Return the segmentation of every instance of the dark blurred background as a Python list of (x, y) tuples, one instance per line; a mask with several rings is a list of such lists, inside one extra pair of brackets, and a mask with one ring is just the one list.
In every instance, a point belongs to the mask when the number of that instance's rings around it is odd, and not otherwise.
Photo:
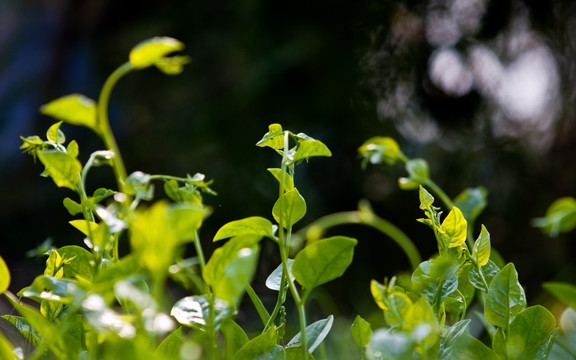
[[(487, 225), (493, 244), (508, 261), (514, 261), (531, 300), (541, 295), (540, 282), (553, 279), (575, 282), (575, 232), (550, 239), (530, 224), (532, 218), (543, 216), (549, 204), (558, 197), (576, 195), (576, 132), (574, 100), (576, 88), (576, 4), (571, 0), (543, 1), (532, 0), (276, 1), (242, 0), (202, 1), (0, 0), (0, 252), (12, 270), (14, 291), (28, 284), (42, 269), (42, 260), (26, 258), (26, 252), (51, 237), (55, 245), (82, 244), (82, 235), (66, 223), (72, 219), (62, 205), (62, 198), (75, 195), (39, 175), (43, 168), (21, 153), (19, 136), (42, 135), (53, 121), (38, 114), (39, 105), (75, 91), (96, 99), (106, 77), (127, 59), (128, 52), (138, 42), (157, 35), (176, 37), (187, 45), (184, 52), (193, 59), (182, 74), (171, 78), (151, 68), (124, 78), (112, 94), (110, 116), (129, 171), (179, 175), (201, 172), (214, 181), (213, 187), (220, 195), (204, 199), (215, 209), (201, 231), (207, 246), (218, 227), (229, 221), (253, 215), (270, 217), (278, 186), (265, 169), (280, 164), (274, 152), (254, 146), (272, 122), (278, 122), (291, 131), (304, 132), (325, 142), (335, 155), (331, 158), (318, 158), (297, 167), (297, 181), (309, 207), (301, 226), (329, 213), (355, 209), (359, 199), (368, 198), (378, 214), (407, 231), (427, 258), (435, 251), (435, 241), (430, 230), (414, 220), (421, 216), (417, 192), (398, 190), (396, 177), (404, 175), (402, 168), (361, 167), (356, 150), (369, 136), (394, 136), (408, 156), (428, 159), (433, 179), (453, 197), (467, 187), (484, 185), (489, 193), (489, 205), (477, 222)], [(359, 238), (353, 265), (343, 278), (326, 286), (329, 296), (317, 300), (332, 311), (351, 314), (375, 309), (369, 293), (369, 282), (410, 268), (407, 261), (395, 244), (375, 231), (349, 226), (335, 231)], [(83, 160), (104, 145), (86, 129), (62, 125), (68, 139), (77, 139)], [(90, 187), (113, 185), (110, 168), (95, 169)], [(263, 262), (260, 282), (277, 264)]]

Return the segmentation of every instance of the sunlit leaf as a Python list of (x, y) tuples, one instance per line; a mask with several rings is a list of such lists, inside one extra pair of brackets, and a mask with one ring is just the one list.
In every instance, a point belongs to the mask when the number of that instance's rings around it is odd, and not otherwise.
[(85, 126), (95, 130), (97, 129), (96, 106), (94, 101), (80, 94), (72, 94), (52, 101), (46, 105), (42, 106), (40, 110), (42, 114), (47, 115), (59, 120), (75, 125)]
[(46, 174), (51, 177), (58, 187), (65, 187), (75, 191), (80, 181), (80, 173), (82, 170), (82, 165), (78, 160), (69, 154), (62, 152), (51, 150), (37, 152), (38, 157), (44, 165), (45, 167)]
[(360, 347), (364, 348), (370, 343), (370, 339), (372, 335), (373, 331), (372, 331), (370, 323), (358, 315), (357, 315), (351, 327), (352, 336), (355, 341)]
[(489, 286), (485, 307), (485, 311), (486, 319), (492, 324), (499, 327), (506, 328), (514, 318), (526, 305), (526, 297), (523, 289), (518, 281), (518, 275), (513, 264), (509, 263), (495, 276)]
[(66, 140), (66, 138), (64, 134), (60, 129), (60, 127), (62, 123), (62, 121), (60, 121), (50, 126), (46, 134), (47, 140), (53, 143), (58, 144), (63, 144)]
[(475, 241), (472, 252), (472, 256), (480, 267), (481, 267), (487, 264), (490, 258), (490, 251), (491, 247), (490, 242), (490, 235), (484, 225), (482, 225), (480, 234), (477, 240)]
[(341, 276), (350, 264), (353, 258), (354, 248), (357, 243), (356, 239), (340, 236), (318, 240), (308, 245), (296, 255), (292, 268), (293, 275), (300, 284), (308, 290), (311, 290), (316, 287)]
[(181, 242), (192, 240), (196, 237), (196, 232), (201, 227), (205, 214), (204, 208), (200, 205), (188, 203), (177, 203), (169, 205), (166, 215), (168, 222), (168, 226), (174, 236), (176, 241)]
[(217, 232), (212, 241), (216, 241), (237, 236), (248, 235), (254, 235), (264, 237), (273, 238), (273, 226), (270, 221), (262, 217), (254, 216), (230, 222), (222, 226)]
[(156, 61), (155, 65), (159, 70), (168, 75), (175, 75), (179, 74), (183, 71), (183, 67), (190, 62), (190, 58), (187, 56), (172, 56), (170, 57), (163, 57)]
[(168, 37), (155, 37), (141, 42), (132, 49), (129, 55), (130, 63), (137, 69), (145, 68), (156, 64), (162, 61), (162, 58), (176, 51), (182, 50), (185, 47), (183, 43), (175, 39)]
[(79, 148), (78, 143), (74, 140), (73, 140), (67, 145), (66, 150), (72, 157), (77, 158), (79, 154)]
[(392, 138), (388, 137), (376, 136), (367, 140), (359, 147), (358, 152), (362, 157), (364, 163), (369, 162), (372, 164), (379, 164), (383, 162), (389, 165), (393, 165), (396, 161), (405, 159), (405, 157), (402, 153), (396, 141)]
[(303, 140), (298, 143), (296, 151), (291, 160), (292, 162), (296, 162), (312, 157), (323, 156), (328, 157), (333, 156), (331, 152), (325, 144), (318, 140)]
[(274, 123), (275, 124), (270, 124), (268, 128), (269, 130), (263, 137), (256, 145), (260, 147), (264, 147), (266, 146), (270, 147), (274, 149), (284, 149), (284, 132), (280, 124)]
[(440, 235), (442, 244), (446, 248), (459, 247), (465, 242), (467, 234), (467, 222), (462, 213), (457, 207), (453, 207), (450, 212), (444, 220), (438, 230)]
[[(281, 283), (283, 267), (281, 263), (267, 278), (265, 283), (268, 288), (272, 290), (279, 291), (281, 287)], [(287, 259), (287, 266), (290, 277), (294, 280), (294, 277), (291, 271), (294, 259)]]
[(10, 360), (18, 360), (19, 358), (14, 351), (13, 347), (12, 346), (8, 340), (6, 339), (2, 333), (0, 333), (0, 357), (1, 359)]
[[(210, 310), (209, 299), (204, 295), (199, 296), (190, 296), (180, 299), (173, 307), (170, 313), (180, 324), (193, 327), (206, 332), (210, 319)], [(234, 313), (233, 309), (225, 302), (215, 298), (214, 308), (215, 314), (214, 313), (215, 328), (218, 330), (223, 321), (233, 315)]]
[[(306, 334), (307, 350), (311, 353), (321, 344), (328, 334), (332, 326), (334, 318), (332, 314), (326, 319), (319, 320), (311, 324), (306, 327)], [(301, 332), (299, 332), (289, 341), (286, 347), (294, 347), (301, 346)]]
[(68, 278), (81, 277), (91, 282), (94, 277), (96, 271), (95, 266), (95, 258), (93, 254), (85, 249), (74, 245), (60, 247), (57, 252), (63, 258), (63, 266), (64, 276)]
[(547, 359), (551, 348), (551, 342), (555, 331), (556, 325), (554, 316), (545, 308), (539, 305), (529, 307), (518, 313), (514, 319), (510, 324), (507, 336), (508, 356), (508, 360), (541, 359)]
[(434, 198), (424, 187), (420, 186), (419, 191), (420, 209), (425, 210), (432, 206), (433, 202), (434, 202)]
[(305, 201), (296, 188), (293, 189), (284, 193), (276, 202), (273, 207), (272, 212), (274, 218), (278, 223), (281, 226), (286, 229), (290, 228), (297, 222), (305, 216), (307, 210)]
[(245, 293), (245, 288), (251, 281), (255, 273), (258, 257), (259, 250), (257, 244), (261, 240), (261, 236), (245, 235), (244, 236), (234, 237), (221, 247), (215, 250), (203, 271), (203, 275), (206, 282), (212, 289), (215, 296), (229, 303), (231, 307), (236, 307), (241, 297)]
[[(292, 178), (285, 171), (284, 173), (284, 191), (288, 191), (293, 189), (294, 187), (294, 182)], [(282, 181), (282, 170), (277, 168), (271, 168), (267, 169), (276, 179), (280, 184)]]
[(8, 288), (10, 284), (11, 279), (9, 270), (7, 265), (2, 257), (0, 255), (0, 294), (5, 292)]

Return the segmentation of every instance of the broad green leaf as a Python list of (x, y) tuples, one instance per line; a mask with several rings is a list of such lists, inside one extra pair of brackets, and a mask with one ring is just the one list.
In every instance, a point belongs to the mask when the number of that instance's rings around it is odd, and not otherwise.
[(439, 256), (421, 263), (417, 269), (413, 273), (411, 278), (413, 287), (412, 290), (423, 295), (435, 309), (439, 309), (439, 307), (446, 298), (458, 288), (458, 279), (456, 275), (456, 262), (452, 257), (444, 256)]
[(38, 301), (46, 300), (58, 302), (68, 305), (72, 305), (76, 300), (80, 300), (84, 295), (84, 291), (79, 287), (75, 281), (49, 276), (39, 275), (41, 276), (36, 277), (30, 286), (23, 289), (18, 293), (23, 296), (34, 299)]
[(366, 349), (367, 358), (371, 360), (382, 359), (414, 359), (414, 354), (413, 353), (415, 345), (414, 341), (411, 337), (410, 334), (390, 329), (379, 329), (373, 332), (370, 342)]
[(492, 324), (499, 327), (507, 328), (516, 315), (526, 306), (526, 297), (523, 289), (518, 281), (518, 277), (514, 264), (510, 263), (498, 272), (490, 284), (486, 298), (485, 311), (486, 319)]
[(492, 350), (480, 341), (475, 338), (468, 333), (468, 327), (470, 320), (462, 320), (449, 328), (442, 337), (440, 348), (437, 359), (448, 360), (475, 359), (473, 360), (497, 360), (501, 358)]
[(350, 264), (352, 260), (354, 251), (354, 247), (357, 243), (357, 240), (348, 237), (338, 236), (320, 240), (311, 243), (307, 246), (296, 255), (292, 268), (293, 275), (299, 283), (309, 291), (316, 287), (341, 276)]
[(42, 114), (46, 115), (73, 125), (84, 126), (88, 127), (97, 132), (97, 124), (96, 105), (93, 100), (80, 94), (72, 94), (54, 100), (47, 104), (42, 106), (40, 110)]
[(434, 197), (422, 186), (420, 186), (419, 189), (420, 209), (425, 210), (432, 206), (432, 205), (434, 201)]
[(180, 352), (181, 346), (184, 341), (182, 337), (182, 327), (178, 327), (178, 328), (169, 334), (158, 346), (155, 352), (158, 357), (163, 360), (180, 360)]
[(572, 229), (576, 228), (576, 199), (572, 197), (562, 197), (552, 203), (546, 212), (546, 216), (542, 218), (533, 219), (533, 225), (540, 228), (551, 237), (555, 237), (560, 233), (571, 231)]
[(137, 69), (142, 69), (156, 64), (169, 54), (183, 49), (185, 44), (175, 39), (168, 37), (155, 37), (141, 42), (132, 49), (129, 55), (129, 62)]
[[(267, 354), (273, 351), (277, 345), (277, 333), (275, 327), (271, 327), (270, 329), (263, 333), (252, 339), (241, 347), (237, 353), (232, 357), (232, 360), (237, 360), (256, 359), (260, 356)], [(260, 359), (266, 359), (266, 357), (260, 357)], [(268, 359), (275, 359), (272, 357), (268, 357)], [(281, 359), (284, 357), (280, 357), (277, 359)]]
[(492, 347), (495, 352), (501, 355), (504, 359), (508, 359), (508, 350), (506, 342), (506, 333), (504, 328), (498, 327), (494, 333), (494, 334), (492, 338)]
[(369, 162), (372, 164), (379, 164), (383, 162), (389, 165), (393, 165), (398, 160), (403, 160), (407, 158), (402, 153), (396, 141), (392, 138), (388, 137), (377, 136), (368, 139), (359, 147), (358, 151), (363, 159), (363, 163)]
[(73, 278), (80, 277), (89, 281), (93, 280), (96, 271), (95, 267), (95, 259), (94, 255), (85, 249), (74, 245), (69, 246), (65, 246), (58, 249), (57, 252), (62, 257), (64, 276), (68, 278)]
[(404, 190), (408, 190), (415, 189), (426, 182), (429, 178), (429, 170), (428, 163), (423, 159), (412, 159), (406, 162), (405, 168), (409, 175), (409, 177), (399, 178), (399, 184), (400, 188)]
[(107, 248), (109, 244), (110, 236), (107, 225), (103, 222), (99, 223), (89, 222), (85, 220), (73, 220), (69, 222), (69, 223), (80, 231), (86, 236), (89, 241), (87, 244), (91, 249), (95, 249), (97, 251), (101, 251)]
[(291, 161), (295, 163), (302, 160), (312, 157), (323, 156), (328, 157), (333, 156), (331, 152), (325, 144), (318, 140), (300, 140), (297, 146), (296, 151), (291, 160)]
[(272, 212), (274, 218), (278, 223), (281, 226), (286, 229), (290, 228), (297, 222), (305, 216), (306, 212), (306, 202), (295, 187), (293, 189), (284, 193), (276, 202), (273, 207)]
[(280, 124), (274, 123), (275, 124), (270, 124), (268, 128), (269, 130), (264, 136), (255, 146), (263, 147), (267, 146), (277, 150), (284, 148), (284, 132)]
[(358, 315), (357, 315), (351, 327), (351, 331), (353, 339), (362, 348), (366, 347), (370, 343), (370, 339), (373, 333), (370, 323)]
[[(306, 327), (306, 332), (307, 350), (311, 353), (321, 344), (328, 334), (332, 326), (334, 318), (332, 314), (326, 319), (319, 320), (311, 324)], [(297, 347), (301, 346), (301, 331), (290, 340), (286, 346), (287, 348), (292, 347)]]
[(187, 203), (176, 203), (174, 204), (170, 204), (167, 210), (166, 215), (169, 228), (175, 238), (176, 241), (181, 243), (195, 238), (197, 230), (201, 227), (205, 214), (205, 212), (202, 205)]
[(256, 216), (230, 222), (224, 225), (219, 229), (214, 237), (213, 241), (216, 241), (237, 236), (248, 235), (254, 235), (264, 237), (273, 238), (273, 226), (270, 221), (262, 217)]
[(541, 360), (547, 359), (551, 346), (552, 337), (554, 336), (556, 325), (554, 316), (546, 309), (539, 305), (529, 307), (518, 313), (510, 325), (507, 337), (508, 353), (508, 360), (536, 359)]
[[(46, 134), (47, 140), (53, 143), (58, 144), (63, 144), (66, 140), (64, 133), (60, 130), (60, 127), (62, 123), (62, 121), (60, 121), (50, 126)], [(71, 155), (75, 157), (75, 156), (71, 154)]]
[(94, 222), (90, 222), (85, 220), (73, 220), (69, 221), (70, 226), (71, 225), (87, 236), (92, 232), (96, 231), (98, 227), (98, 224)]
[(453, 207), (450, 212), (444, 220), (438, 230), (441, 238), (441, 241), (444, 247), (447, 248), (459, 247), (465, 242), (467, 234), (467, 222), (462, 213), (457, 207)]
[(394, 277), (386, 287), (374, 280), (371, 281), (370, 287), (371, 293), (378, 307), (384, 310), (384, 316), (387, 324), (391, 327), (401, 327), (406, 313), (412, 305), (412, 301), (406, 292), (403, 288), (394, 286), (395, 278)]
[(411, 332), (419, 327), (426, 326), (427, 330), (418, 335), (421, 340), (432, 337), (434, 337), (438, 326), (438, 322), (433, 309), (425, 297), (421, 296), (409, 307), (404, 317), (404, 321), (402, 325), (402, 330)]
[[(206, 295), (200, 295), (198, 296), (188, 296), (183, 298), (176, 302), (171, 311), (170, 315), (174, 317), (180, 324), (196, 328), (203, 331), (206, 331), (210, 320), (210, 309), (209, 300)], [(215, 311), (214, 318), (216, 331), (218, 330), (223, 322), (223, 321), (234, 315), (233, 309), (225, 302), (215, 298), (214, 311)]]
[(57, 359), (66, 360), (76, 360), (80, 350), (80, 344), (73, 338), (72, 338), (58, 328), (57, 325), (45, 318), (39, 311), (32, 307), (18, 302), (9, 297), (8, 298), (12, 305), (18, 313), (20, 313), (27, 322), (41, 338), (43, 343)]
[(554, 282), (547, 282), (542, 285), (546, 290), (563, 303), (567, 306), (576, 309), (576, 286), (571, 284), (566, 283)]
[(78, 203), (67, 197), (63, 200), (63, 204), (68, 211), (72, 216), (82, 213), (83, 209), (81, 205)]
[(69, 154), (53, 150), (37, 151), (38, 157), (44, 165), (45, 167), (46, 174), (51, 177), (57, 186), (69, 188), (75, 191), (80, 181), (80, 174), (82, 170), (82, 165), (78, 160)]
[(9, 341), (5, 338), (1, 332), (0, 333), (0, 357), (1, 359), (10, 360), (18, 360), (19, 358), (14, 351), (13, 347), (12, 346)]
[[(292, 347), (286, 348), (284, 349), (285, 357), (279, 357), (267, 358), (265, 359), (282, 360), (302, 360), (303, 356), (302, 353), (303, 353), (301, 345), (297, 347)], [(307, 360), (315, 360), (315, 358), (309, 351), (307, 355)], [(259, 357), (257, 359), (259, 360), (264, 359)]]
[(477, 218), (487, 205), (487, 190), (483, 187), (479, 187), (475, 188), (467, 188), (455, 198), (454, 205), (462, 211), (463, 215), (467, 221), (472, 222)]
[[(265, 283), (268, 288), (272, 290), (279, 291), (281, 287), (281, 284), (283, 268), (282, 264), (279, 264), (275, 270), (268, 276)], [(287, 259), (287, 265), (290, 276), (295, 281), (292, 271), (293, 259)]]
[[(288, 191), (293, 189), (294, 187), (294, 182), (292, 178), (285, 171), (284, 173), (284, 191)], [(271, 168), (267, 169), (276, 179), (280, 184), (282, 181), (282, 170), (277, 168)]]
[(470, 267), (469, 277), (470, 281), (476, 289), (486, 292), (488, 292), (488, 288), (491, 283), (493, 279), (500, 270), (500, 268), (490, 259), (484, 266), (479, 269), (476, 267)]
[(245, 291), (245, 287), (251, 282), (255, 272), (259, 253), (257, 244), (261, 238), (260, 236), (248, 235), (234, 237), (221, 247), (215, 250), (203, 271), (203, 275), (206, 282), (212, 289), (215, 296), (227, 302), (235, 308)]
[(487, 264), (490, 258), (490, 251), (491, 247), (490, 240), (490, 235), (484, 225), (482, 225), (480, 234), (478, 238), (475, 242), (473, 247), (472, 254), (473, 259), (477, 262), (478, 266), (482, 267)]
[(10, 273), (7, 265), (2, 257), (0, 255), (0, 294), (4, 293), (9, 287), (11, 280)]
[(44, 275), (49, 276), (53, 276), (58, 278), (62, 278), (64, 274), (63, 265), (63, 260), (57, 250), (51, 250), (48, 257), (46, 261), (46, 266), (44, 271)]
[(228, 359), (232, 357), (241, 347), (248, 343), (249, 339), (246, 333), (243, 328), (230, 318), (227, 318), (222, 324), (220, 330), (224, 336), (226, 340), (225, 344), (226, 358)]

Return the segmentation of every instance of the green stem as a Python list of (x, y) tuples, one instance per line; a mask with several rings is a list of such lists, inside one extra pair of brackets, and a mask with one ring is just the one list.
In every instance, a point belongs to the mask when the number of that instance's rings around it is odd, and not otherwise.
[(283, 270), (280, 283), (279, 294), (274, 308), (272, 313), (269, 318), (262, 333), (266, 332), (274, 323), (276, 317), (285, 301), (286, 295), (286, 290), (287, 282), (286, 278), (287, 274)]
[(105, 145), (108, 149), (114, 153), (114, 157), (112, 158), (113, 168), (118, 186), (119, 190), (124, 193), (127, 174), (123, 160), (110, 126), (108, 116), (108, 105), (111, 93), (113, 88), (120, 78), (134, 69), (133, 65), (129, 62), (126, 62), (118, 68), (109, 76), (104, 84), (100, 94), (97, 107), (98, 117), (97, 130)]

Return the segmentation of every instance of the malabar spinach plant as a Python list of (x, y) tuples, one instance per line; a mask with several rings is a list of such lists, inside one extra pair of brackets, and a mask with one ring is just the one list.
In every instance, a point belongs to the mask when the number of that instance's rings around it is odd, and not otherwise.
[[(154, 66), (168, 74), (178, 74), (188, 61), (187, 57), (170, 55), (185, 46), (177, 40), (166, 37), (156, 37), (140, 43), (130, 52), (128, 61), (113, 72), (105, 82), (97, 102), (79, 93), (62, 97), (43, 106), (41, 112), (59, 121), (48, 128), (45, 138), (35, 136), (23, 137), (22, 150), (40, 161), (45, 167), (43, 176), (51, 178), (57, 186), (71, 190), (75, 195), (64, 199), (63, 204), (75, 219), (69, 222), (84, 235), (84, 246), (74, 244), (48, 251), (45, 272), (15, 296), (9, 292), (10, 272), (0, 257), (0, 288), (18, 313), (3, 316), (30, 341), (30, 349), (15, 348), (0, 333), (0, 359), (159, 359), (314, 359), (313, 353), (326, 337), (333, 323), (333, 316), (308, 324), (305, 303), (314, 289), (341, 276), (352, 261), (356, 239), (338, 236), (309, 241), (305, 244), (293, 241), (293, 227), (306, 213), (306, 203), (293, 180), (296, 166), (312, 157), (331, 156), (331, 152), (322, 142), (304, 134), (284, 130), (280, 124), (273, 124), (257, 146), (272, 148), (280, 157), (280, 167), (267, 169), (278, 182), (278, 198), (272, 209), (273, 221), (260, 217), (251, 217), (224, 224), (215, 235), (212, 241), (224, 243), (206, 258), (198, 232), (210, 210), (203, 202), (203, 195), (216, 195), (202, 173), (183, 176), (153, 175), (138, 171), (128, 174), (109, 123), (107, 109), (111, 92), (118, 80), (132, 72)], [(277, 292), (277, 301), (270, 313), (251, 286), (258, 262), (261, 241), (271, 241), (277, 244), (281, 262), (266, 280), (266, 286)], [(80, 148), (76, 140), (68, 141), (61, 128), (64, 123), (88, 127), (103, 140), (105, 149), (92, 153), (84, 164), (79, 160)], [(262, 321), (261, 332), (251, 338), (234, 320), (241, 300), (246, 293), (252, 301)], [(101, 166), (112, 167), (118, 189), (99, 188), (90, 193), (86, 185), (91, 169)], [(191, 294), (174, 302), (165, 290), (170, 277)], [(300, 331), (288, 340), (284, 340), (286, 317), (297, 316)], [(284, 305), (288, 296), (292, 297), (297, 314), (290, 314)], [(184, 258), (184, 247), (191, 242), (195, 249), (195, 257)], [(168, 199), (156, 200), (155, 186), (159, 183)], [(119, 243), (129, 242), (129, 253), (121, 255)], [(22, 296), (36, 302), (37, 306), (28, 305), (21, 301)]]

